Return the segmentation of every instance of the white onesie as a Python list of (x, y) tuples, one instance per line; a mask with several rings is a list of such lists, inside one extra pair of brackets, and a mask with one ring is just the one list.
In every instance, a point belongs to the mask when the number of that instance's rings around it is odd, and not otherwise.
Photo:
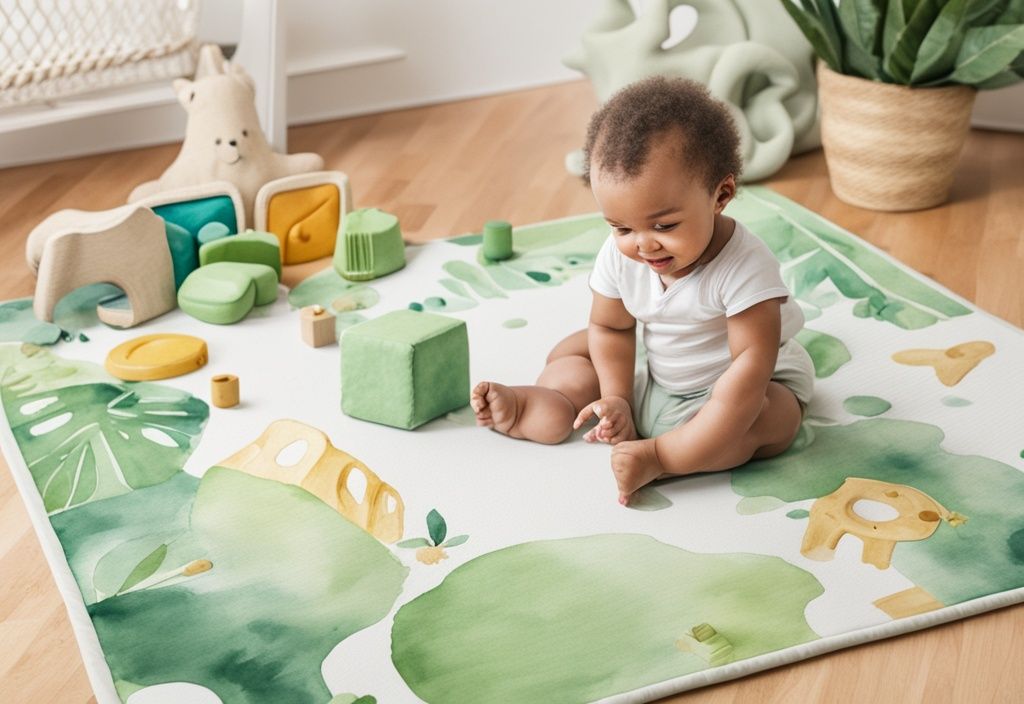
[(599, 251), (590, 280), (591, 289), (605, 297), (621, 299), (627, 311), (643, 325), (643, 341), (647, 351), (649, 371), (654, 381), (672, 394), (686, 394), (708, 389), (726, 370), (732, 361), (728, 343), (726, 318), (767, 299), (787, 297), (781, 308), (782, 326), (780, 345), (790, 339), (803, 327), (804, 316), (781, 278), (779, 262), (765, 244), (737, 220), (733, 236), (714, 259), (664, 288), (658, 274), (647, 265), (627, 258), (616, 248), (614, 232)]

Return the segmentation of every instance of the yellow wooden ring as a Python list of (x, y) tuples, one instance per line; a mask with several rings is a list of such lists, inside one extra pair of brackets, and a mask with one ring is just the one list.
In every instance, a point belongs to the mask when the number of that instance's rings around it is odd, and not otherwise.
[(181, 375), (197, 370), (206, 364), (208, 359), (207, 345), (204, 340), (192, 336), (168, 333), (160, 333), (137, 337), (119, 345), (109, 352), (105, 362), (105, 369), (115, 377), (128, 381), (146, 381), (162, 379)]

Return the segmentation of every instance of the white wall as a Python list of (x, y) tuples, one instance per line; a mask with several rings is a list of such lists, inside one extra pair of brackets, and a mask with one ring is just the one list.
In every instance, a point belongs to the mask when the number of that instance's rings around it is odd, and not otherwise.
[[(288, 122), (296, 124), (487, 94), (573, 79), (580, 75), (560, 65), (561, 56), (573, 47), (600, 4), (591, 0), (280, 0), (280, 9), (286, 17)], [(0, 116), (0, 167), (180, 140), (184, 129), (184, 115), (166, 83), (135, 91), (121, 91), (98, 106), (95, 97), (68, 101), (61, 114), (81, 117), (58, 121), (54, 112)], [(1024, 85), (979, 95), (974, 124), (996, 128), (1024, 130)], [(206, 0), (200, 30), (202, 38), (225, 43), (237, 41), (243, 0)]]

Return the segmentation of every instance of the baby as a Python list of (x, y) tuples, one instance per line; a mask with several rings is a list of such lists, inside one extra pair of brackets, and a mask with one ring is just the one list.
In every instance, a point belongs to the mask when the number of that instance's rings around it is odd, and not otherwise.
[[(593, 297), (588, 329), (574, 333), (554, 346), (535, 385), (510, 387), (484, 380), (473, 389), (471, 402), (479, 424), (513, 437), (557, 444), (593, 417), (599, 420), (583, 437), (612, 445), (611, 465), (623, 505), (633, 492), (660, 476), (723, 470), (783, 452), (792, 444), (813, 389), (814, 368), (808, 354), (793, 337), (803, 325), (803, 315), (781, 279), (778, 261), (756, 235), (722, 212), (735, 194), (741, 165), (738, 134), (727, 108), (698, 83), (655, 77), (630, 85), (616, 94), (592, 116), (585, 143), (585, 178), (612, 232), (597, 256), (590, 281)], [(647, 365), (637, 364), (636, 323), (641, 322)]]

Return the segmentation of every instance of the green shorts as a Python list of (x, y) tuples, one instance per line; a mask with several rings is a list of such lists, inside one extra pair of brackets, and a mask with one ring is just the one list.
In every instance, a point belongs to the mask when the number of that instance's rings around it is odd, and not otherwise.
[[(648, 438), (656, 437), (690, 420), (711, 397), (712, 387), (685, 394), (674, 394), (655, 382), (649, 372), (646, 361), (639, 356), (634, 385), (634, 421), (637, 432), (641, 437)], [(813, 362), (804, 348), (793, 338), (780, 345), (778, 357), (772, 380), (781, 383), (792, 391), (802, 406), (806, 406), (813, 392), (814, 376)]]

